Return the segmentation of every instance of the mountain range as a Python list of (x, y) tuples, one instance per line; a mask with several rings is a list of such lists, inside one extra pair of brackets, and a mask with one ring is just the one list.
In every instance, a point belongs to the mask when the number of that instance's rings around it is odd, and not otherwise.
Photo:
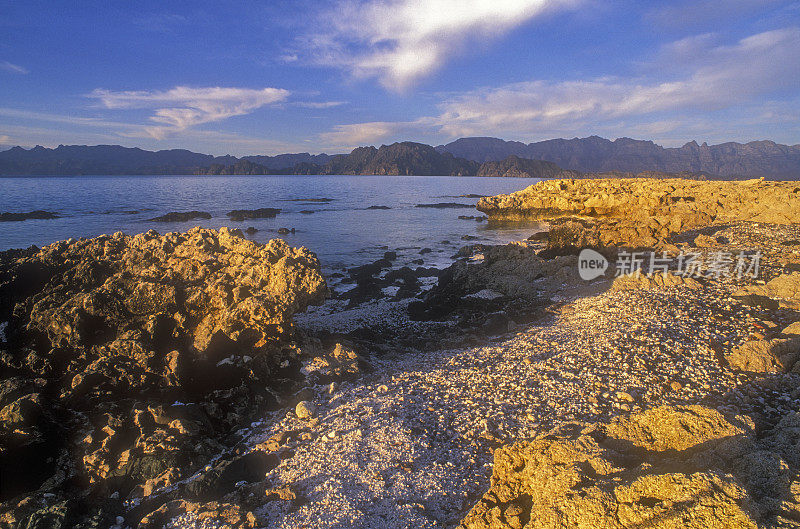
[(588, 138), (558, 139), (528, 144), (494, 138), (464, 138), (437, 147), (411, 142), (402, 142), (378, 147), (360, 147), (347, 154), (282, 154), (274, 156), (215, 156), (177, 149), (154, 151), (110, 145), (86, 146), (62, 146), (52, 149), (39, 146), (29, 149), (16, 147), (0, 152), (0, 175), (90, 175), (229, 174), (352, 174), (375, 175), (452, 175), (566, 177), (580, 173), (639, 173), (650, 171), (669, 173), (689, 172), (726, 177), (764, 177), (772, 179), (800, 179), (800, 145), (789, 146), (767, 141), (713, 145), (690, 142), (679, 148), (665, 148), (649, 141), (620, 138), (613, 141), (594, 136)]
[(738, 176), (757, 176), (794, 179), (800, 178), (800, 145), (791, 146), (778, 144), (771, 141), (756, 141), (744, 144), (731, 142), (717, 145), (702, 144), (692, 141), (679, 148), (665, 148), (650, 141), (620, 138), (613, 141), (595, 136), (585, 138), (557, 139), (527, 144), (493, 138), (463, 138), (436, 148), (440, 152), (446, 152), (465, 159), (480, 162), (501, 160), (513, 155), (525, 159), (550, 161), (565, 169), (583, 172), (599, 173), (612, 171), (631, 172), (657, 171), (666, 173), (695, 172), (727, 177)]

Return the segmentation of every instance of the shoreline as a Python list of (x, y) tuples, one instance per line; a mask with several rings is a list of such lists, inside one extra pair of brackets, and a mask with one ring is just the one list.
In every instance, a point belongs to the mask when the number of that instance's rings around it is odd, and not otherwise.
[[(316, 527), (455, 527), (464, 520), (468, 527), (488, 527), (492, 498), (478, 501), (490, 486), (492, 451), (540, 442), (552, 431), (574, 430), (624, 419), (667, 406), (699, 405), (728, 417), (748, 415), (758, 431), (768, 431), (784, 417), (800, 413), (797, 374), (750, 374), (735, 366), (746, 349), (784, 338), (800, 315), (771, 285), (800, 272), (799, 226), (749, 222), (675, 230), (663, 240), (646, 233), (659, 247), (698, 252), (708, 259), (716, 252), (763, 251), (760, 279), (713, 277), (664, 285), (649, 279), (631, 281), (609, 278), (586, 282), (579, 278), (574, 244), (610, 229), (602, 220), (596, 225), (554, 223), (544, 240), (491, 247), (472, 246), (427, 289), (410, 289), (408, 298), (393, 300), (384, 291), (380, 268), (351, 276), (370, 297), (332, 312), (325, 304), (293, 317), (295, 353), (281, 357), (294, 372), (294, 383), (274, 392), (276, 404), (231, 424), (230, 431), (216, 439), (217, 447), (192, 462), (190, 475), (166, 472), (145, 481), (127, 497), (104, 484), (96, 490), (110, 502), (107, 512), (141, 519), (140, 527), (202, 523), (204, 527), (296, 527), (304, 524)], [(25, 506), (4, 504), (2, 518), (49, 508), (53, 500), (40, 490)], [(170, 428), (173, 435), (195, 435), (189, 421)], [(244, 366), (240, 352), (215, 364)], [(492, 487), (514, 477), (500, 473), (491, 480)], [(616, 238), (632, 240), (614, 224)], [(265, 469), (252, 476), (241, 466)]]

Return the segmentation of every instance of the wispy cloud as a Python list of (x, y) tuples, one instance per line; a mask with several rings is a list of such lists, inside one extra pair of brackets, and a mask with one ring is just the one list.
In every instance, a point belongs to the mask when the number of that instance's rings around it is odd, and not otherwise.
[[(450, 98), (440, 104), (440, 115), (425, 117), (409, 122), (388, 122), (342, 125), (323, 135), (323, 141), (363, 143), (384, 140), (396, 133), (414, 129), (416, 133), (449, 137), (484, 135), (536, 136), (541, 134), (580, 129), (588, 124), (596, 128), (624, 119), (635, 118), (642, 119), (660, 113), (688, 110), (710, 112), (749, 103), (758, 97), (800, 85), (800, 28), (786, 28), (753, 35), (734, 44), (708, 47), (690, 65), (679, 68), (688, 70), (681, 79), (666, 81), (650, 81), (643, 79), (604, 78), (556, 82), (537, 80), (472, 91)], [(670, 124), (663, 122), (652, 129), (654, 133)], [(697, 40), (708, 44), (708, 38)]]
[(303, 101), (294, 103), (298, 107), (314, 109), (325, 109), (338, 107), (347, 104), (343, 101), (334, 101), (312, 102), (301, 102)]
[(9, 145), (13, 143), (13, 141), (11, 137), (7, 135), (0, 135), (0, 145)]
[(463, 43), (470, 39), (483, 41), (496, 38), (525, 23), (547, 13), (576, 6), (581, 0), (341, 0), (333, 12), (323, 14), (324, 25), (315, 24), (314, 33), (305, 39), (305, 48), (318, 63), (344, 68), (357, 77), (377, 77), (385, 87), (395, 90), (402, 90), (440, 67), (446, 59), (457, 53)]
[(24, 75), (30, 73), (29, 70), (21, 66), (12, 63), (7, 61), (0, 61), (0, 70), (12, 73)]
[(264, 106), (284, 101), (291, 95), (288, 90), (273, 88), (256, 89), (215, 87), (197, 88), (180, 86), (166, 91), (114, 91), (99, 89), (93, 91), (88, 97), (96, 99), (107, 109), (153, 109), (155, 114), (148, 119), (158, 125), (145, 128), (147, 133), (154, 138), (162, 139), (172, 133), (186, 130), (197, 125), (219, 121), (235, 116), (248, 114)]
[(376, 142), (395, 135), (399, 133), (405, 127), (416, 128), (417, 123), (381, 122), (370, 122), (366, 123), (348, 124), (335, 126), (333, 130), (321, 134), (320, 138), (324, 145), (352, 147), (363, 144)]

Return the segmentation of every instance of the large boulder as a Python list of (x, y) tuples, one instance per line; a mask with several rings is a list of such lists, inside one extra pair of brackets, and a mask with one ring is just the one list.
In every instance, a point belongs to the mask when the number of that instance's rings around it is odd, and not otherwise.
[(758, 437), (751, 422), (743, 417), (726, 417), (715, 410), (699, 406), (673, 407), (663, 406), (603, 424), (586, 427), (567, 425), (529, 442), (518, 443), (497, 450), (490, 489), (462, 522), (461, 528), (553, 528), (584, 527), (627, 529), (644, 527), (714, 529), (718, 528), (799, 527), (800, 485), (797, 448), (800, 441), (800, 416), (795, 412), (788, 415), (773, 429)]

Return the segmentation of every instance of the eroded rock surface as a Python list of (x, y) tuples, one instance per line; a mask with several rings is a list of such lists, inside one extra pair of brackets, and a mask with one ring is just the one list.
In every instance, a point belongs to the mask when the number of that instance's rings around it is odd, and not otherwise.
[(129, 238), (121, 233), (87, 240), (58, 242), (37, 252), (31, 250), (0, 261), (0, 322), (8, 322), (0, 348), (3, 379), (0, 383), (0, 454), (3, 480), (2, 501), (15, 500), (3, 505), (2, 519), (13, 526), (28, 519), (44, 493), (82, 504), (87, 494), (116, 495), (119, 500), (147, 497), (156, 489), (184, 479), (221, 450), (225, 437), (251, 416), (277, 404), (278, 394), (292, 389), (302, 376), (298, 350), (293, 343), (292, 315), (323, 300), (328, 293), (316, 256), (304, 248), (296, 249), (277, 238), (264, 245), (245, 240), (239, 230), (195, 228), (187, 232), (160, 235), (152, 231)]
[(800, 430), (800, 415), (795, 412), (786, 415), (775, 427), (759, 436), (750, 421), (743, 417), (726, 417), (715, 410), (695, 405), (680, 407), (663, 406), (595, 426), (565, 425), (530, 442), (517, 443), (497, 450), (490, 489), (462, 522), (462, 528), (562, 528), (573, 527), (624, 528), (716, 528), (799, 527), (800, 481), (798, 477)]
[(672, 232), (732, 221), (747, 221), (786, 224), (796, 222), (800, 215), (800, 188), (794, 182), (767, 182), (760, 180), (736, 181), (703, 181), (679, 179), (607, 179), (542, 181), (516, 193), (483, 198), (476, 207), (491, 218), (517, 219), (544, 218), (574, 215), (622, 218), (633, 220), (653, 219), (663, 225), (668, 225)]

